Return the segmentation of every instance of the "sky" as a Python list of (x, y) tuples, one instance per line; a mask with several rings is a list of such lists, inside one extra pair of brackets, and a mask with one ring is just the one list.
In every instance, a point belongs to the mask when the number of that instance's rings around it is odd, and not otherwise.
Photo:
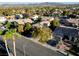
[(79, 2), (79, 0), (0, 0), (0, 2)]

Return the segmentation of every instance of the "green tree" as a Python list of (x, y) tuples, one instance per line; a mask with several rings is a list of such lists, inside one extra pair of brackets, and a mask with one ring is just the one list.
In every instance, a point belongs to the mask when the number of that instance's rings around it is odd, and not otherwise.
[(4, 34), (3, 33), (3, 30), (1, 28), (0, 30), (0, 35)]
[(25, 25), (25, 29), (24, 27), (25, 31), (26, 31), (31, 29), (32, 27), (33, 26), (29, 23), (26, 23)]
[(41, 19), (43, 18), (39, 17), (37, 18), (37, 22), (41, 22)]
[(9, 29), (10, 29), (12, 23), (7, 21), (5, 25), (6, 28)]
[(36, 38), (38, 38), (40, 42), (45, 43), (49, 40), (50, 40), (52, 33), (52, 31), (48, 28), (44, 27), (42, 28), (36, 28), (33, 33), (33, 37)]
[(11, 29), (7, 31), (3, 37), (4, 37), (6, 41), (6, 39), (10, 39), (14, 42), (13, 43), (14, 55), (15, 57), (16, 55), (16, 49), (15, 40), (20, 37), (22, 36), (20, 35), (16, 32), (16, 29)]
[(60, 23), (58, 19), (54, 19), (54, 20), (50, 22), (50, 27), (53, 31), (57, 26), (58, 28), (60, 25)]
[(64, 16), (68, 16), (66, 15), (72, 14), (72, 11), (66, 11), (64, 10), (62, 14)]
[(6, 38), (1, 34), (3, 34), (3, 30), (1, 28), (0, 30), (0, 34), (3, 38), (4, 43), (5, 43), (6, 50), (9, 56), (10, 56), (10, 54), (8, 48), (7, 42)]
[(18, 28), (17, 29), (19, 33), (25, 32), (24, 31), (24, 25), (22, 24), (18, 24)]

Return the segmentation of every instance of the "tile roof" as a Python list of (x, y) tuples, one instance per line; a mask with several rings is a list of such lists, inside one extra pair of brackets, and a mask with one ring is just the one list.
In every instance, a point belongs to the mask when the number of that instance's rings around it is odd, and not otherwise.
[(57, 27), (54, 31), (54, 35), (58, 35), (61, 36), (65, 35), (73, 37), (79, 37), (79, 33), (78, 35), (79, 31), (78, 29), (69, 28), (63, 27)]

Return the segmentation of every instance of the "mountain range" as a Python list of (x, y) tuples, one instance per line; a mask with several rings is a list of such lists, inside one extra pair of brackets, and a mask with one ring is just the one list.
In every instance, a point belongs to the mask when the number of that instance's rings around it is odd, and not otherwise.
[(71, 5), (75, 5), (79, 6), (79, 2), (42, 2), (36, 3), (38, 2), (0, 2), (0, 6), (5, 7), (9, 7), (22, 6), (60, 6)]

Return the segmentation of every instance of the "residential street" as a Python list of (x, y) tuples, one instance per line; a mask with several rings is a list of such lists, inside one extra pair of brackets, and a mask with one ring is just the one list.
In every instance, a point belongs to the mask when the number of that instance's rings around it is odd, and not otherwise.
[[(24, 38), (24, 37), (21, 38), (16, 40), (16, 48), (17, 56), (25, 56), (23, 55), (30, 56), (64, 56), (64, 54), (60, 53), (45, 47), (40, 45), (41, 44), (38, 44), (34, 42), (32, 42), (32, 40)], [(10, 46), (11, 51), (13, 51), (12, 41), (8, 40), (9, 48)]]

